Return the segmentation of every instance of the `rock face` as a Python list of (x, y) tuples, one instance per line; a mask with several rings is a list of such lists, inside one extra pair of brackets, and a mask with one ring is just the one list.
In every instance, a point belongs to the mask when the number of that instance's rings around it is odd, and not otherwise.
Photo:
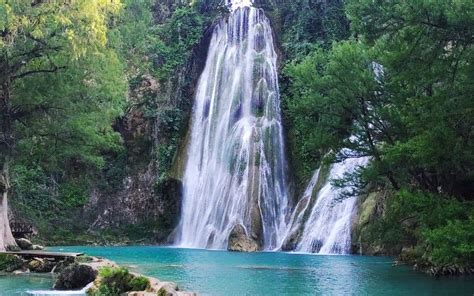
[[(364, 196), (359, 197), (359, 201), (357, 215), (354, 215), (352, 226), (352, 253), (363, 255), (378, 256), (384, 255), (389, 256), (397, 256), (401, 252), (403, 247), (402, 243), (391, 245), (383, 245), (377, 240), (372, 240), (370, 233), (370, 225), (384, 216), (386, 200), (391, 193), (388, 191), (371, 192)], [(403, 223), (408, 223), (411, 221), (408, 220)]]
[(301, 230), (299, 227), (290, 232), (290, 233), (285, 239), (281, 247), (281, 250), (286, 252), (295, 250), (299, 241), (300, 241), (301, 234)]
[(76, 290), (84, 288), (85, 286), (94, 281), (97, 275), (97, 271), (91, 267), (86, 265), (80, 264), (75, 263), (65, 268), (59, 275), (54, 285), (54, 289), (61, 290)]
[(259, 250), (259, 246), (256, 241), (250, 238), (247, 234), (244, 227), (240, 224), (237, 224), (232, 230), (229, 235), (228, 248), (229, 251), (238, 252), (255, 252)]

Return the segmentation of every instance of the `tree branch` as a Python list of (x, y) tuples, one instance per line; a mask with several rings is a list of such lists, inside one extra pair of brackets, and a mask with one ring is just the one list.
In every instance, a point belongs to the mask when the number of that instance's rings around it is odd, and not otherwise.
[(49, 69), (33, 70), (24, 72), (19, 74), (12, 77), (12, 81), (31, 75), (42, 73), (54, 73), (61, 69), (65, 69), (65, 67), (60, 67), (54, 66), (53, 68)]

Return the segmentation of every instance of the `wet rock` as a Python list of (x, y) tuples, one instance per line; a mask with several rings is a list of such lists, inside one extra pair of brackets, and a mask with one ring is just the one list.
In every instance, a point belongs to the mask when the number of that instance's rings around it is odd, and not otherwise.
[(66, 268), (75, 262), (74, 259), (75, 258), (69, 257), (63, 260), (58, 262), (55, 267), (54, 272), (59, 274)]
[(22, 238), (18, 238), (20, 239), (16, 239), (16, 242), (19, 247), (23, 250), (33, 250), (33, 244), (28, 239)]
[(63, 269), (59, 275), (54, 285), (54, 289), (61, 290), (77, 290), (83, 288), (96, 279), (97, 275), (97, 271), (91, 267), (86, 265), (80, 265), (75, 263)]
[(255, 252), (259, 250), (259, 246), (256, 241), (250, 238), (247, 234), (244, 227), (240, 224), (237, 224), (232, 230), (229, 236), (228, 249), (229, 251), (240, 252)]
[(43, 261), (42, 260), (38, 260), (34, 259), (36, 260), (32, 260), (28, 263), (28, 267), (30, 271), (35, 272), (40, 268), (43, 263)]
[(42, 250), (45, 248), (43, 246), (39, 245), (32, 245), (32, 250)]
[(297, 228), (289, 234), (285, 239), (282, 245), (281, 249), (286, 252), (295, 250), (300, 239), (301, 233), (300, 229), (298, 228)]
[(54, 259), (53, 261), (52, 261), (39, 258), (35, 258), (28, 263), (28, 268), (30, 272), (43, 273), (47, 273), (52, 271), (55, 265)]

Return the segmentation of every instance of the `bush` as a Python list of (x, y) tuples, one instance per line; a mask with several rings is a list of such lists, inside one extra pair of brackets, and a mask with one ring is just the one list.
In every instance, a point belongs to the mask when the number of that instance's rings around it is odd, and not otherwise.
[(139, 277), (135, 277), (130, 280), (129, 284), (131, 288), (131, 291), (144, 291), (150, 288), (150, 283), (149, 279), (143, 276), (137, 276)]
[(142, 276), (136, 276), (130, 273), (126, 268), (122, 267), (114, 268), (108, 267), (104, 267), (99, 271), (99, 275), (101, 279), (100, 284), (97, 290), (91, 293), (91, 295), (96, 296), (100, 295), (103, 296), (114, 295), (118, 295), (125, 292), (134, 291), (142, 291), (147, 290), (150, 286), (150, 282), (146, 277)]
[(0, 271), (4, 271), (11, 272), (18, 269), (22, 267), (23, 263), (23, 261), (18, 257), (13, 255), (5, 254), (0, 254)]
[(451, 221), (447, 221), (446, 225), (432, 229), (425, 230), (422, 235), (426, 240), (430, 247), (431, 261), (432, 261), (438, 264), (453, 264), (470, 265), (474, 264), (474, 216), (472, 216), (466, 221), (457, 220)]
[(429, 267), (437, 267), (448, 265), (472, 266), (474, 262), (474, 206), (472, 202), (461, 201), (438, 194), (433, 194), (420, 191), (414, 191), (402, 190), (393, 196), (388, 202), (384, 218), (373, 224), (370, 232), (373, 240), (379, 238), (381, 242), (387, 246), (397, 244), (413, 247), (415, 252), (411, 254), (402, 254), (402, 260), (422, 264)]

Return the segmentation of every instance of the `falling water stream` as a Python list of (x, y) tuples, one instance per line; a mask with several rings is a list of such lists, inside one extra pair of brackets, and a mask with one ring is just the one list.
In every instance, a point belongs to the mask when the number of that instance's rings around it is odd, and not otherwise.
[(259, 242), (264, 249), (274, 249), (279, 246), (286, 231), (289, 207), (285, 171), (285, 161), (277, 69), (277, 58), (270, 24), (262, 9), (253, 8), (248, 0), (233, 0), (227, 2), (231, 10), (230, 15), (222, 19), (214, 30), (205, 67), (198, 84), (192, 121), (191, 139), (188, 145), (188, 156), (183, 179), (184, 189), (181, 220), (177, 230), (176, 244), (181, 247), (221, 249), (226, 248), (229, 234), (235, 225), (242, 224), (250, 236)]
[[(336, 163), (332, 166), (325, 184), (315, 196), (316, 200), (304, 225), (301, 239), (296, 247), (296, 251), (300, 252), (326, 254), (344, 254), (349, 253), (351, 245), (351, 229), (352, 219), (356, 206), (356, 201), (357, 197), (351, 197), (346, 199), (340, 200), (342, 191), (351, 188), (335, 188), (332, 184), (331, 180), (343, 178), (344, 174), (352, 172), (358, 168), (366, 165), (368, 161), (367, 157), (346, 159), (342, 162)], [(311, 193), (316, 183), (315, 179), (319, 178), (319, 169), (312, 180), (306, 191)]]

